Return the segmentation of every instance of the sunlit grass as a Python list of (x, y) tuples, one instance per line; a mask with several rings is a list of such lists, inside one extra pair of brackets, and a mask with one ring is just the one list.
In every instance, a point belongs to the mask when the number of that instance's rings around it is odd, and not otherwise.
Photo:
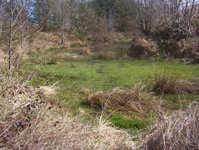
[[(183, 79), (190, 79), (199, 75), (199, 65), (185, 64), (170, 62), (162, 61), (158, 62), (154, 62), (147, 60), (128, 59), (122, 60), (123, 59), (115, 60), (97, 60), (87, 57), (81, 57), (77, 59), (67, 58), (63, 58), (59, 60), (57, 64), (51, 65), (39, 65), (31, 63), (27, 67), (36, 72), (33, 78), (31, 79), (30, 84), (34, 86), (48, 86), (52, 85), (57, 82), (56, 86), (58, 86), (58, 94), (51, 99), (64, 103), (63, 106), (76, 115), (76, 114), (80, 113), (79, 109), (83, 109), (86, 113), (82, 116), (87, 120), (93, 120), (92, 116), (94, 116), (101, 113), (100, 110), (96, 110), (89, 107), (87, 103), (88, 95), (90, 94), (81, 94), (81, 89), (90, 89), (93, 93), (99, 91), (111, 91), (114, 87), (127, 88), (132, 88), (136, 84), (141, 81), (146, 85), (146, 91), (154, 78), (154, 74), (163, 74), (161, 73), (177, 76)], [(142, 115), (135, 117), (137, 114), (133, 112), (129, 114), (123, 113), (116, 111), (113, 112), (107, 112), (106, 115), (109, 116), (109, 120), (113, 122), (113, 125), (123, 128), (140, 129), (145, 127), (149, 124), (149, 120), (155, 116), (152, 112), (147, 112), (153, 115)], [(170, 109), (179, 109), (180, 103), (177, 96), (173, 98), (167, 95), (167, 96), (158, 99), (165, 99), (163, 105)], [(49, 52), (54, 53), (63, 53), (67, 51), (64, 48), (56, 50), (54, 49), (50, 49)], [(182, 107), (186, 107), (189, 102), (187, 101), (183, 101)], [(71, 51), (74, 55), (78, 55), (79, 52), (75, 54), (75, 53)], [(121, 122), (127, 122), (127, 125), (125, 125)], [(131, 122), (132, 119), (135, 122)], [(190, 102), (193, 100), (191, 98)]]
[(196, 77), (199, 73), (199, 65), (186, 65), (178, 64), (163, 62), (158, 62), (154, 63), (146, 60), (115, 60), (107, 61), (88, 59), (81, 59), (79, 60), (65, 60), (60, 63), (55, 65), (45, 65), (37, 66), (36, 69), (38, 72), (36, 78), (33, 83), (43, 84), (46, 82), (47, 85), (53, 84), (55, 82), (60, 81), (60, 85), (64, 85), (65, 87), (69, 87), (72, 85), (74, 90), (77, 92), (83, 88), (91, 88), (93, 91), (104, 90), (104, 91), (112, 89), (114, 87), (123, 87), (125, 88), (130, 87), (140, 81), (147, 82), (153, 78), (154, 73), (161, 72), (165, 72), (169, 74), (177, 74), (181, 75), (181, 77), (186, 79)]

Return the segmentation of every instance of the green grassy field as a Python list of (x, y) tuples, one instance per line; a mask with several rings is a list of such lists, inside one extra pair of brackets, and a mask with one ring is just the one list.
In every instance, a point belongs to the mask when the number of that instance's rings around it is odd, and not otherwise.
[(199, 75), (199, 65), (194, 65), (178, 64), (170, 62), (151, 62), (147, 60), (134, 60), (130, 59), (124, 60), (96, 60), (88, 58), (83, 59), (71, 60), (62, 60), (60, 64), (52, 65), (36, 65), (35, 69), (37, 73), (32, 83), (34, 85), (51, 85), (58, 81), (60, 86), (74, 92), (79, 92), (83, 88), (88, 88), (94, 90), (92, 91), (97, 91), (101, 90), (105, 91), (110, 90), (114, 87), (122, 87), (126, 88), (131, 87), (138, 82), (141, 81), (147, 84), (152, 80), (155, 73), (162, 73), (171, 74), (175, 76), (178, 76), (183, 79), (189, 79), (195, 77)]
[[(77, 115), (84, 110), (84, 114), (83, 116), (86, 120), (90, 120), (94, 119), (95, 115), (99, 115), (103, 112), (101, 110), (97, 110), (90, 108), (87, 101), (89, 94), (81, 94), (81, 90), (86, 89), (90, 89), (92, 93), (99, 91), (109, 91), (115, 87), (128, 88), (133, 87), (136, 83), (141, 82), (146, 85), (146, 92), (152, 82), (155, 74), (168, 74), (179, 78), (186, 79), (190, 79), (195, 77), (199, 75), (199, 65), (177, 63), (171, 62), (162, 61), (158, 62), (154, 62), (147, 60), (130, 59), (108, 60), (97, 60), (92, 58), (86, 57), (83, 57), (75, 59), (63, 58), (59, 60), (57, 64), (51, 65), (40, 65), (32, 63), (26, 66), (36, 73), (29, 83), (34, 86), (52, 86), (55, 82), (58, 89), (58, 94), (50, 99), (57, 101), (62, 102), (64, 106), (71, 112), (75, 115)], [(106, 110), (104, 114), (107, 119), (111, 121), (115, 126), (132, 130), (139, 129), (146, 127), (155, 117), (152, 111), (150, 112), (146, 112), (144, 116), (134, 112), (114, 111), (110, 110)], [(185, 108), (188, 102), (191, 102), (198, 96), (194, 95), (184, 96), (180, 96), (182, 99), (182, 104), (178, 96), (172, 95), (166, 95), (164, 96), (159, 96), (159, 100), (164, 99), (163, 105), (170, 109), (178, 109), (181, 103)], [(188, 96), (188, 99), (183, 98)], [(62, 49), (58, 51), (65, 51)]]

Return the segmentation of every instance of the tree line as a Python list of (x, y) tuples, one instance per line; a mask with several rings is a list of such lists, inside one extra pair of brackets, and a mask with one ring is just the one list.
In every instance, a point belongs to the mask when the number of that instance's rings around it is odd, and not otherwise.
[[(58, 31), (61, 32), (64, 40), (64, 33), (73, 33), (78, 38), (82, 40), (85, 38), (88, 40), (99, 40), (99, 35), (105, 33), (114, 31), (119, 32), (139, 31), (146, 36), (156, 36), (161, 39), (166, 40), (171, 39), (175, 41), (198, 35), (199, 33), (199, 24), (198, 7), (199, 1), (195, 0), (0, 0), (0, 40), (3, 41), (7, 40), (9, 49), (9, 67), (11, 71), (11, 58), (14, 52), (16, 45), (15, 41), (20, 42), (23, 48), (23, 42), (26, 36), (38, 30), (45, 32), (54, 32)], [(98, 37), (98, 39), (92, 39), (92, 37)]]
[[(183, 36), (188, 36), (192, 34), (192, 30), (198, 22), (198, 0), (0, 0), (0, 33), (4, 32), (8, 27), (10, 23), (10, 20), (14, 20), (17, 18), (17, 24), (23, 24), (23, 26), (35, 25), (45, 32), (50, 31), (57, 31), (64, 30), (77, 32), (81, 38), (86, 35), (90, 32), (96, 32), (104, 29), (100, 28), (106, 28), (106, 30), (111, 31), (115, 30), (116, 31), (123, 32), (131, 30), (136, 29), (140, 30), (143, 34), (148, 35), (154, 30), (163, 27), (167, 27), (171, 30), (177, 32), (182, 32)], [(13, 11), (11, 14), (10, 10)], [(26, 20), (26, 23), (23, 21)]]

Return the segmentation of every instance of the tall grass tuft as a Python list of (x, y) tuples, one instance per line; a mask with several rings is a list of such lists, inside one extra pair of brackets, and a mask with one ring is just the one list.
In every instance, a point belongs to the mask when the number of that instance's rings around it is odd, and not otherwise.
[(114, 88), (112, 91), (108, 92), (101, 92), (101, 91), (90, 95), (88, 99), (88, 100), (91, 105), (91, 107), (96, 108), (105, 109), (120, 110), (129, 111), (142, 112), (142, 110), (151, 110), (156, 109), (156, 105), (154, 99), (154, 98), (151, 93), (148, 93), (144, 92), (144, 86), (140, 83), (138, 83), (134, 88), (130, 89), (126, 89)]
[(195, 79), (189, 80), (183, 80), (176, 77), (174, 77), (170, 75), (164, 75), (166, 74), (159, 75), (155, 74), (154, 76), (154, 80), (151, 86), (150, 90), (158, 94), (162, 94), (166, 93), (173, 94), (198, 94), (199, 92), (199, 84), (194, 81), (196, 81)]
[(148, 127), (142, 135), (138, 144), (137, 149), (148, 150), (155, 150), (159, 149), (164, 150), (195, 150), (199, 148), (199, 107), (198, 102), (193, 102), (186, 111), (184, 110), (179, 110), (178, 112), (174, 112), (169, 116), (168, 116), (164, 114), (159, 114), (159, 117), (155, 123)]

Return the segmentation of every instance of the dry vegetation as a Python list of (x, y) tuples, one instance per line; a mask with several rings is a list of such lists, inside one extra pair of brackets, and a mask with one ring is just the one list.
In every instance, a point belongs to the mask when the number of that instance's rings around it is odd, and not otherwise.
[(4, 52), (0, 50), (0, 64), (4, 63), (5, 60), (7, 56)]
[(49, 64), (56, 64), (58, 61), (60, 56), (57, 54), (50, 53), (48, 54), (42, 54), (44, 55), (41, 54), (33, 55), (29, 58), (31, 62), (35, 63), (36, 64), (44, 65)]
[(126, 89), (114, 88), (112, 91), (108, 92), (98, 92), (89, 96), (88, 100), (93, 108), (107, 109), (118, 110), (132, 111), (139, 112), (139, 113), (143, 111), (141, 110), (152, 110), (156, 109), (155, 98), (151, 95), (153, 94), (144, 92), (144, 86), (140, 83), (136, 85), (135, 86), (135, 87), (131, 89)]
[(80, 53), (80, 55), (87, 56), (93, 55), (92, 54), (88, 48), (84, 48)]
[(198, 136), (199, 130), (199, 109), (198, 102), (193, 102), (186, 111), (184, 110), (180, 110), (177, 112), (173, 112), (169, 117), (165, 114), (160, 114), (156, 122), (152, 125), (147, 128), (140, 138), (140, 140), (137, 148), (139, 149), (146, 150), (155, 150), (159, 149), (164, 150), (189, 150), (198, 149), (199, 145), (199, 140)]
[[(5, 149), (89, 149), (109, 149), (113, 150), (120, 149), (132, 149), (133, 141), (132, 143), (131, 137), (127, 132), (110, 127), (108, 122), (101, 117), (96, 119), (95, 127), (82, 122), (79, 116), (71, 117), (69, 113), (66, 112), (61, 104), (52, 100), (51, 97), (56, 94), (56, 89), (54, 86), (48, 87), (43, 87), (35, 88), (29, 87), (24, 84), (19, 84), (21, 78), (14, 80), (9, 78), (4, 75), (5, 71), (2, 64), (1, 68), (0, 81), (0, 148)], [(199, 143), (198, 139), (199, 125), (198, 127), (199, 110), (198, 104), (194, 103), (186, 110), (181, 110), (173, 113), (167, 116), (163, 112), (159, 112), (159, 108), (153, 93), (147, 93), (143, 84), (139, 83), (131, 89), (125, 89), (115, 88), (109, 92), (98, 92), (90, 95), (88, 100), (93, 108), (107, 109), (127, 111), (133, 111), (139, 113), (145, 112), (142, 110), (154, 110), (157, 114), (158, 118), (156, 122), (147, 128), (144, 133), (140, 136), (140, 140), (137, 145), (137, 149), (147, 149), (151, 150), (162, 149), (175, 149), (197, 149)], [(198, 90), (199, 81), (197, 77), (191, 80), (182, 80), (168, 75), (155, 75), (155, 79), (150, 90), (158, 94), (160, 93), (183, 94), (198, 94), (199, 88)], [(89, 89), (84, 89), (78, 94), (89, 94), (93, 91)]]
[[(62, 63), (61, 59), (81, 58), (85, 56), (90, 56), (94, 59), (109, 60), (130, 58), (128, 56), (140, 58), (148, 58), (155, 61), (162, 59), (168, 60), (178, 58), (186, 59), (192, 63), (199, 63), (199, 42), (198, 37), (199, 33), (198, 16), (198, 11), (199, 1), (191, 0), (176, 1), (170, 0), (165, 1), (137, 0), (118, 0), (117, 2), (108, 0), (82, 1), (62, 1), (58, 0), (50, 1), (46, 1), (38, 0), (25, 3), (11, 0), (9, 1), (0, 1), (0, 6), (1, 10), (0, 17), (0, 92), (0, 149), (20, 149), (24, 150), (33, 149), (105, 149), (115, 150), (128, 149), (134, 149), (131, 135), (125, 131), (116, 129), (108, 125), (112, 124), (97, 115), (96, 120), (96, 124), (90, 126), (88, 122), (83, 122), (83, 114), (80, 110), (80, 116), (72, 116), (59, 102), (52, 100), (56, 94), (56, 89), (53, 84), (51, 87), (45, 86), (35, 88), (27, 86), (28, 79), (24, 84), (21, 78), (30, 78), (32, 74), (28, 77), (25, 72), (21, 72), (20, 68), (23, 64), (19, 64), (20, 60), (29, 58), (32, 63), (41, 65)], [(166, 114), (160, 111), (160, 107), (157, 103), (157, 98), (152, 94), (199, 94), (199, 79), (184, 80), (168, 75), (154, 75), (154, 80), (147, 92), (144, 85), (139, 83), (130, 89), (115, 88), (110, 91), (104, 92), (100, 91), (96, 93), (91, 94), (94, 89), (89, 89), (85, 88), (77, 94), (82, 94), (80, 100), (89, 95), (88, 100), (92, 108), (96, 108), (104, 110), (109, 109), (116, 111), (132, 111), (138, 116), (153, 110), (156, 114), (157, 120), (145, 130), (142, 134), (137, 144), (137, 149), (156, 150), (176, 150), (180, 149), (187, 150), (194, 150), (199, 149), (199, 107), (198, 102), (192, 103), (187, 110), (180, 110)], [(76, 71), (75, 75), (71, 72), (66, 71), (65, 76), (59, 76), (64, 80), (72, 80), (77, 78), (80, 81), (72, 88), (75, 88), (80, 85), (81, 81), (79, 76), (83, 76), (85, 83), (88, 77)], [(99, 44), (100, 51), (96, 52), (89, 45)], [(99, 64), (99, 69), (91, 68), (97, 72), (106, 73), (101, 71), (106, 68)], [(111, 45), (110, 50), (100, 46), (106, 43)], [(71, 60), (71, 67), (67, 67), (67, 69), (77, 68)], [(65, 50), (73, 51), (75, 47), (77, 53), (71, 53)], [(121, 47), (112, 47), (116, 44), (120, 43)], [(14, 78), (20, 74), (24, 74), (15, 80)], [(72, 98), (67, 96), (68, 99), (75, 104)], [(71, 89), (72, 94), (76, 94), (75, 90)], [(71, 86), (67, 81), (68, 86), (66, 92)], [(87, 46), (87, 48), (81, 49), (79, 48)], [(96, 84), (92, 81), (92, 87)], [(59, 19), (54, 19), (55, 15)], [(71, 77), (66, 76), (71, 73)], [(38, 80), (38, 83), (44, 81)], [(93, 61), (92, 65), (97, 62)], [(126, 66), (121, 65), (121, 68)], [(29, 52), (33, 54), (28, 55)]]
[(122, 42), (121, 44), (114, 47), (112, 44), (112, 47), (108, 49), (104, 48), (99, 48), (101, 49), (97, 52), (93, 53), (93, 58), (96, 59), (107, 60), (122, 59), (128, 59), (129, 57), (127, 55), (127, 50), (129, 46), (130, 45), (126, 45)]
[(135, 40), (132, 45), (129, 49), (128, 51), (129, 55), (129, 56), (136, 57), (146, 56), (149, 52), (158, 50), (156, 49), (157, 45), (156, 46), (155, 42), (152, 42), (148, 40), (146, 40), (143, 38), (139, 38)]
[(41, 50), (50, 48), (54, 47), (58, 47), (62, 46), (67, 47), (71, 47), (69, 46), (73, 43), (72, 42), (68, 42), (71, 40), (67, 40), (64, 44), (61, 44), (62, 39), (61, 37), (61, 33), (57, 32), (56, 34), (56, 32), (52, 33), (40, 32), (40, 34), (36, 35), (34, 38), (30, 39), (29, 44), (29, 49), (34, 50)]
[(81, 122), (78, 117), (74, 118), (64, 111), (60, 103), (58, 104), (52, 100), (48, 100), (48, 94), (44, 98), (43, 94), (47, 92), (49, 94), (54, 94), (55, 92), (52, 87), (48, 88), (44, 87), (34, 89), (25, 85), (19, 84), (19, 80), (14, 81), (6, 77), (2, 74), (0, 74), (0, 134), (0, 148), (3, 149), (113, 149), (111, 150), (120, 149), (131, 149), (132, 143), (129, 136), (126, 132), (109, 127), (108, 128), (108, 123), (101, 118), (99, 118), (95, 127), (86, 124)]
[(111, 51), (101, 51), (99, 52), (94, 54), (93, 57), (95, 59), (107, 60), (111, 60), (116, 59), (116, 53)]
[(158, 75), (156, 74), (154, 77), (154, 82), (153, 82), (150, 90), (158, 94), (167, 94), (165, 93), (174, 94), (199, 94), (199, 83), (197, 78), (190, 80), (184, 80), (177, 78), (179, 77), (174, 77), (170, 75), (164, 75), (166, 74)]

